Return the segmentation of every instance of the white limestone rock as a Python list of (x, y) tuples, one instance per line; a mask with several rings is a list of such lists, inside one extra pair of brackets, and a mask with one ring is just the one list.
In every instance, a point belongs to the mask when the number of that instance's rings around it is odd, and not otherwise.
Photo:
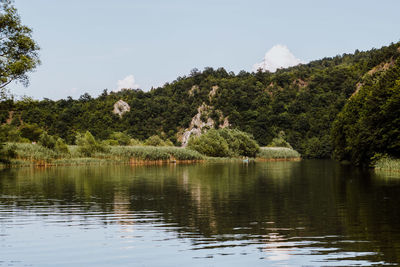
[(204, 103), (196, 109), (198, 112), (192, 119), (189, 127), (179, 134), (178, 135), (178, 140), (182, 143), (182, 147), (186, 147), (191, 136), (199, 136), (204, 133), (208, 130), (213, 128), (217, 124), (219, 128), (229, 127), (230, 125), (227, 117), (224, 117), (220, 110), (215, 110), (219, 115), (219, 122), (215, 122), (211, 117), (210, 119), (210, 114), (214, 108)]
[(130, 107), (129, 104), (122, 100), (118, 100), (114, 105), (114, 108), (113, 113), (120, 116), (121, 117), (126, 113), (130, 111)]

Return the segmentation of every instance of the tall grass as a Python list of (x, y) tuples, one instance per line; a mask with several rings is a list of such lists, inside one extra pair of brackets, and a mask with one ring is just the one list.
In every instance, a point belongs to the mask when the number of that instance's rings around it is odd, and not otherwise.
[(188, 149), (176, 147), (166, 147), (144, 146), (113, 146), (107, 154), (100, 155), (99, 153), (94, 156), (105, 157), (109, 156), (122, 159), (128, 159), (151, 160), (171, 160), (169, 159), (178, 160), (200, 160), (204, 157), (199, 153), (195, 151)]
[[(78, 146), (68, 146), (70, 153), (60, 153), (37, 144), (19, 143), (7, 143), (5, 148), (15, 146), (16, 157), (12, 159), (15, 164), (21, 161), (30, 162), (34, 164), (50, 164), (61, 165), (92, 164), (119, 163), (155, 161), (194, 161), (206, 159), (210, 159), (196, 151), (185, 148), (163, 146), (165, 147), (145, 146), (109, 146), (104, 152), (94, 152), (90, 158), (81, 153)], [(265, 159), (287, 159), (300, 158), (300, 154), (295, 150), (288, 148), (262, 147), (256, 158)], [(400, 161), (397, 163), (400, 165)]]
[(384, 170), (396, 171), (400, 171), (400, 159), (397, 159), (385, 157), (380, 159), (374, 164), (375, 169)]
[(284, 147), (261, 147), (259, 153), (257, 154), (257, 158), (264, 159), (291, 159), (296, 158), (296, 159), (301, 157), (300, 153), (293, 149)]
[(5, 148), (15, 148), (16, 155), (16, 159), (34, 161), (43, 161), (48, 162), (54, 159), (57, 159), (62, 157), (66, 155), (59, 153), (51, 149), (49, 149), (40, 145), (27, 143), (7, 143)]
[(37, 144), (21, 143), (7, 143), (5, 149), (14, 147), (16, 156), (13, 160), (14, 163), (20, 163), (20, 161), (29, 161), (36, 164), (47, 163), (64, 165), (75, 164), (103, 163), (110, 162), (130, 162), (131, 160), (148, 161), (173, 161), (175, 160), (184, 161), (204, 160), (204, 156), (197, 152), (189, 149), (174, 147), (137, 146), (111, 146), (103, 152), (97, 152), (88, 157), (85, 154), (81, 153), (78, 146), (68, 146), (69, 150), (69, 153), (60, 153)]

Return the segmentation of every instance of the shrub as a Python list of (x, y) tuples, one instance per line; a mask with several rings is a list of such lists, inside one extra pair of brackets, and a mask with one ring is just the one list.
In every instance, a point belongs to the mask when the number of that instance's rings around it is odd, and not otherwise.
[(157, 135), (154, 135), (148, 138), (148, 139), (144, 141), (144, 145), (149, 146), (173, 146), (173, 143), (169, 140), (165, 141)]
[(106, 145), (100, 143), (96, 141), (92, 134), (88, 131), (83, 135), (79, 133), (78, 133), (76, 137), (76, 143), (78, 146), (78, 152), (85, 156), (86, 156), (90, 157), (93, 153), (98, 152), (105, 152), (107, 149)]
[(313, 137), (311, 138), (306, 141), (305, 146), (304, 156), (308, 158), (328, 158), (330, 157), (331, 145), (330, 141), (328, 137), (329, 136), (325, 136), (321, 138)]
[(3, 163), (9, 163), (11, 158), (17, 157), (16, 156), (16, 147), (15, 145), (7, 146), (4, 144), (0, 144), (0, 162)]
[(103, 144), (111, 146), (118, 146), (119, 144), (117, 140), (109, 139), (102, 141)]
[(62, 138), (58, 138), (55, 144), (55, 150), (60, 153), (69, 154), (70, 154), (69, 148), (68, 147)]
[[(125, 146), (130, 144), (131, 138), (128, 134), (120, 132), (113, 132), (110, 136), (109, 140), (114, 140), (116, 141), (118, 145), (122, 145)], [(112, 143), (114, 143), (113, 141)]]
[(168, 140), (164, 141), (164, 145), (167, 146), (174, 146), (173, 142), (171, 140), (167, 139)]
[(254, 157), (259, 150), (259, 147), (255, 140), (248, 134), (239, 130), (221, 129), (216, 130), (212, 129), (206, 133), (198, 137), (193, 137), (189, 139), (188, 147), (201, 153), (208, 156), (219, 157), (246, 156)]
[(21, 135), (21, 137), (29, 139), (31, 141), (38, 141), (43, 131), (37, 124), (26, 124), (20, 129)]
[(132, 138), (131, 140), (130, 138), (130, 144), (128, 145), (135, 146), (143, 145), (143, 144), (140, 140)]
[(236, 129), (220, 129), (219, 132), (222, 137), (227, 141), (229, 148), (233, 156), (245, 156), (254, 157), (259, 150), (259, 147), (257, 143), (248, 133), (240, 131)]
[(56, 144), (56, 139), (52, 136), (47, 134), (47, 132), (44, 132), (40, 135), (39, 140), (39, 144), (42, 145), (42, 146), (50, 149), (54, 149)]
[(219, 134), (217, 130), (212, 129), (206, 133), (198, 137), (190, 137), (188, 144), (188, 148), (195, 150), (202, 154), (209, 156), (218, 157), (227, 157), (231, 155), (227, 141)]
[(5, 142), (20, 142), (22, 138), (21, 135), (21, 133), (16, 127), (6, 124), (0, 126), (0, 141)]
[(272, 147), (282, 147), (291, 148), (292, 150), (292, 146), (285, 140), (285, 135), (284, 131), (280, 131), (278, 135), (278, 137), (273, 138), (273, 139), (269, 145), (267, 146)]

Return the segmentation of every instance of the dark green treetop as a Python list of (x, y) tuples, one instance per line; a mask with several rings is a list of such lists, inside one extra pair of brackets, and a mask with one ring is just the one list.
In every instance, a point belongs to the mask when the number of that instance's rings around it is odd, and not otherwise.
[(31, 37), (32, 30), (28, 27), (21, 24), (21, 20), (16, 9), (12, 4), (11, 0), (0, 0), (0, 90), (3, 91), (6, 86), (13, 81), (21, 82), (23, 85), (27, 86), (29, 82), (27, 73), (35, 69), (40, 63), (38, 55), (39, 46), (37, 44)]

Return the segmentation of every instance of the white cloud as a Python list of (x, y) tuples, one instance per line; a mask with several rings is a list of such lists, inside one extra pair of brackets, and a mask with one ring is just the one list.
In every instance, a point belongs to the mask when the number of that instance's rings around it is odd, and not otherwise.
[(297, 65), (304, 62), (293, 55), (290, 51), (287, 46), (278, 44), (272, 47), (265, 55), (264, 59), (261, 63), (257, 63), (253, 65), (253, 71), (256, 71), (261, 68), (263, 71), (267, 70), (271, 72), (275, 72), (279, 68), (284, 68)]
[(117, 83), (117, 87), (114, 91), (116, 92), (121, 90), (122, 89), (135, 89), (139, 88), (139, 85), (135, 83), (135, 80), (133, 75), (132, 74), (127, 76), (124, 79), (120, 80), (119, 79)]

